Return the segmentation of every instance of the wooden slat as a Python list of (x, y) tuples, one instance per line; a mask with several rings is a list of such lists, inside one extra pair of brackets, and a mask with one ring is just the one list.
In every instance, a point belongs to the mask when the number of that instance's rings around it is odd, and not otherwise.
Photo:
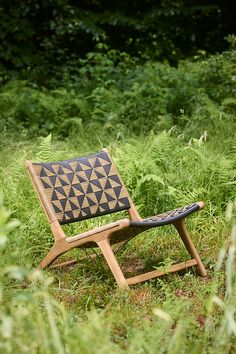
[(72, 259), (70, 260), (54, 264), (49, 267), (50, 269), (53, 268), (59, 268), (65, 266), (76, 264), (78, 263), (78, 260), (76, 259)]
[(92, 253), (92, 254), (82, 257), (79, 259), (71, 259), (67, 261), (63, 261), (59, 263), (53, 264), (50, 266), (50, 270), (52, 268), (59, 268), (65, 266), (76, 264), (77, 264), (84, 260), (89, 259), (93, 259), (97, 257), (98, 256), (100, 255), (96, 254)]
[(194, 259), (188, 261), (179, 263), (169, 267), (167, 271), (160, 270), (156, 270), (152, 271), (136, 276), (126, 279), (127, 283), (130, 285), (145, 281), (156, 277), (162, 276), (166, 274), (176, 272), (186, 268), (191, 267), (195, 265), (197, 265), (197, 261)]

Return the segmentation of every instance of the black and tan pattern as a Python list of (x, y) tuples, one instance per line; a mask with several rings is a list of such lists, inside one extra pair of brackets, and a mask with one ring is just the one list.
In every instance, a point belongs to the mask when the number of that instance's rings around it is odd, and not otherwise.
[(50, 202), (60, 223), (62, 224), (75, 221), (115, 212), (130, 208), (129, 197), (128, 193), (125, 187), (122, 183), (118, 175), (116, 168), (105, 151), (102, 151), (95, 154), (70, 160), (48, 163), (34, 163), (33, 167), (43, 187), (47, 198)]
[(193, 203), (193, 204), (182, 207), (163, 213), (141, 220), (143, 221), (137, 222), (132, 222), (131, 220), (130, 225), (132, 226), (136, 226), (145, 227), (150, 226), (150, 227), (166, 225), (174, 222), (189, 215), (194, 212), (198, 210), (199, 210), (199, 206), (197, 203)]

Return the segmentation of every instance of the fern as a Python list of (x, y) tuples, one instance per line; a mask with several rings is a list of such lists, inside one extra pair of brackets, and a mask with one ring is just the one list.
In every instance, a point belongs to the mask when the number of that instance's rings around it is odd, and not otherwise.
[(38, 151), (36, 154), (37, 157), (42, 161), (48, 161), (51, 159), (52, 153), (52, 137), (51, 132), (48, 136), (39, 138), (41, 139), (41, 140), (38, 147)]
[(136, 187), (133, 192), (133, 197), (136, 198), (142, 191), (141, 192), (142, 187), (146, 185), (148, 181), (149, 182), (152, 182), (152, 185), (157, 183), (163, 185), (164, 185), (164, 180), (159, 176), (155, 174), (146, 174), (148, 175), (143, 175), (142, 177), (138, 179), (136, 186)]

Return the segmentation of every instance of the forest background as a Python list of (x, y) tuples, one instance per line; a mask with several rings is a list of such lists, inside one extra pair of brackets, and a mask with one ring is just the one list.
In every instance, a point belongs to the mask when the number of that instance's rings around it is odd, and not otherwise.
[[(235, 307), (236, 293), (235, 275), (236, 141), (236, 21), (234, 1), (154, 0), (112, 2), (95, 0), (70, 1), (66, 0), (11, 0), (0, 2), (0, 195), (0, 246), (2, 252), (0, 262), (0, 353), (151, 353), (235, 353), (236, 333)], [(126, 293), (116, 288), (113, 278), (101, 260), (84, 262), (78, 266), (40, 272), (36, 267), (52, 245), (52, 236), (23, 166), (24, 159), (36, 161), (54, 161), (83, 155), (104, 148), (110, 149), (140, 214), (144, 217), (200, 200), (206, 201), (205, 209), (189, 218), (189, 228), (208, 272), (207, 279), (200, 279), (194, 270), (178, 275), (170, 275), (133, 287)], [(127, 245), (119, 257), (126, 274), (168, 266), (176, 261), (189, 258), (171, 228), (166, 227), (140, 235)], [(81, 232), (115, 219), (116, 215), (90, 220), (66, 228), (67, 235)], [(70, 255), (79, 258), (82, 252), (78, 250)]]

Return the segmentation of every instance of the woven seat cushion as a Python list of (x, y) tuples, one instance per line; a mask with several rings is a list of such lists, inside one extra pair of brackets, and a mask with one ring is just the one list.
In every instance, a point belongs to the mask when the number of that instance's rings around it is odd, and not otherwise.
[(170, 224), (178, 220), (187, 216), (196, 211), (200, 208), (198, 204), (197, 203), (193, 203), (193, 204), (174, 209), (175, 210), (168, 211), (164, 213), (159, 214), (155, 216), (149, 217), (140, 221), (132, 221), (130, 222), (130, 226), (149, 227), (160, 226)]

